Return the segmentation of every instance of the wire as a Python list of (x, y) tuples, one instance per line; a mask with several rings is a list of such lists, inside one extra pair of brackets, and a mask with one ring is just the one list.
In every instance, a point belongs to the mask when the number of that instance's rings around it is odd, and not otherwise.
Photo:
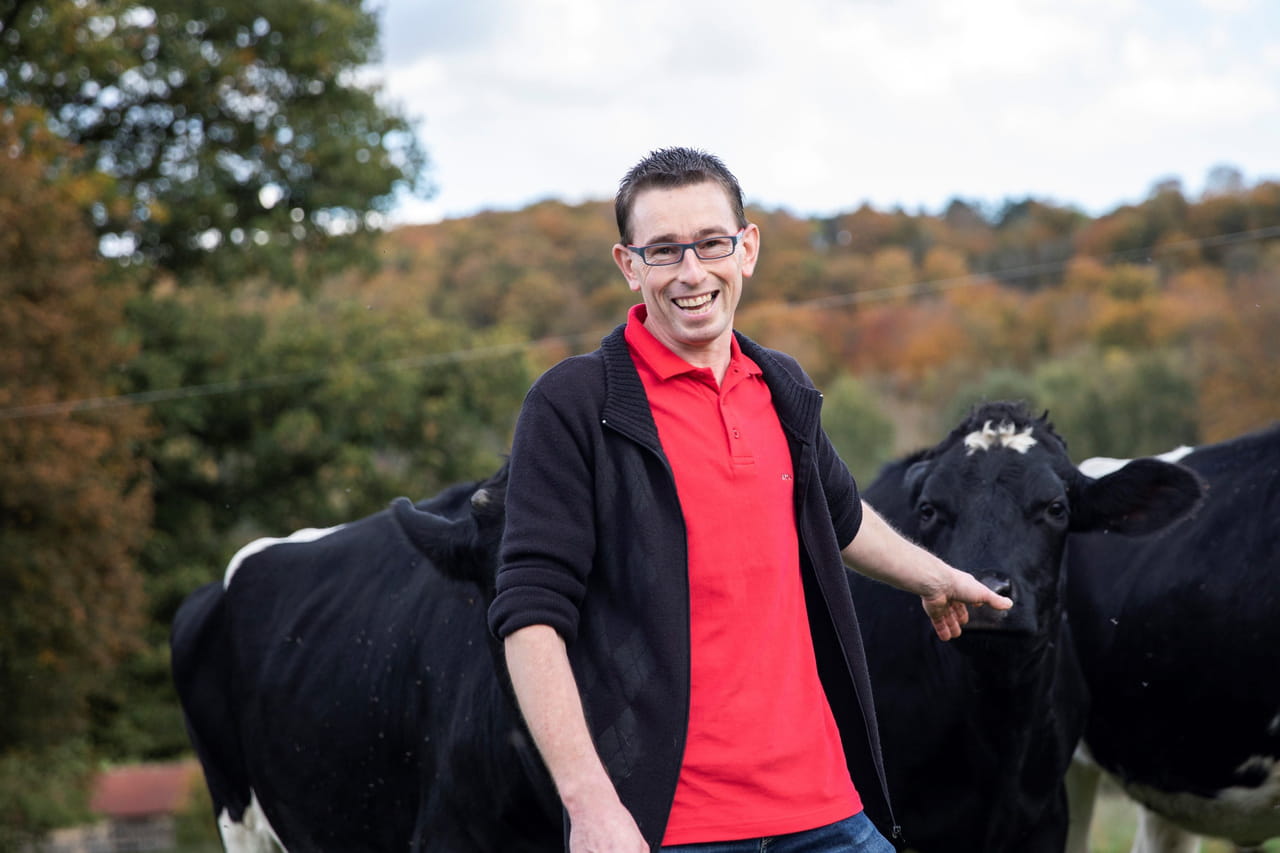
[[(886, 288), (853, 292), (770, 306), (768, 310), (819, 310), (877, 301), (929, 295), (947, 290), (987, 283), (994, 279), (1008, 280), (1062, 270), (1072, 261), (1084, 257), (1110, 263), (1139, 259), (1150, 262), (1154, 255), (1194, 248), (1213, 247), (1280, 237), (1280, 225), (1247, 231), (1185, 240), (1160, 246), (1121, 251), (1103, 256), (1074, 255), (1067, 259), (994, 271), (970, 273), (964, 276), (910, 283)], [(130, 393), (110, 396), (23, 406), (0, 408), (0, 420), (46, 417), (258, 390), (322, 380), (338, 371), (351, 369), (350, 364), (308, 371), (256, 378)], [(541, 338), (533, 341), (499, 345), (355, 365), (356, 369), (369, 372), (398, 369), (425, 369), (507, 356), (545, 347), (569, 345), (584, 338), (599, 339), (608, 329)]]
[[(42, 417), (219, 395), (311, 382), (323, 379), (341, 370), (351, 370), (352, 364), (257, 378), (137, 392), (94, 398), (12, 407), (0, 409), (0, 420)], [(353, 365), (356, 369), (368, 372), (399, 369), (422, 369), (502, 357), (545, 346), (568, 343), (593, 333), (578, 333), (532, 341)]]

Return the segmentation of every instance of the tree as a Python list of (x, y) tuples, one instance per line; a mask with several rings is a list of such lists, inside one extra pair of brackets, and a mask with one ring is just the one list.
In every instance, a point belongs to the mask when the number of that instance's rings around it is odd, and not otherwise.
[(278, 0), (270, 5), (243, 0), (193, 3), (175, 0), (0, 0), (0, 103), (36, 105), (47, 112), (54, 132), (79, 146), (81, 156), (56, 165), (67, 172), (109, 174), (123, 191), (123, 203), (86, 199), (106, 253), (154, 264), (185, 279), (195, 270), (230, 278), (263, 268), (279, 280), (302, 279), (304, 264), (349, 259), (359, 240), (340, 240), (334, 253), (336, 236), (369, 236), (399, 185), (425, 192), (425, 156), (407, 120), (379, 102), (377, 90), (364, 82), (358, 71), (374, 57), (378, 23), (359, 0)]
[(1091, 456), (1131, 457), (1158, 454), (1185, 444), (1195, 444), (1199, 438), (1196, 417), (1196, 387), (1177, 351), (1128, 352), (1118, 349), (1103, 351), (1087, 350), (1073, 356), (1048, 362), (1034, 370), (1035, 398), (1051, 412), (1061, 434), (1071, 442), (1072, 457), (1078, 461)]
[(1207, 175), (1204, 191), (1205, 198), (1224, 195), (1238, 195), (1243, 193), (1245, 189), (1245, 184), (1242, 172), (1232, 164), (1218, 164), (1211, 168)]
[(853, 375), (843, 373), (824, 391), (823, 425), (834, 446), (859, 483), (869, 485), (879, 467), (889, 460), (895, 437), (893, 424), (881, 411), (881, 406), (873, 393)]
[(946, 406), (940, 410), (941, 415), (935, 427), (938, 434), (944, 434), (968, 416), (975, 407), (985, 402), (998, 401), (1018, 401), (1026, 403), (1029, 408), (1038, 409), (1038, 403), (1032, 379), (1019, 371), (1003, 367), (989, 370), (978, 380), (960, 387)]
[(170, 757), (186, 748), (186, 737), (168, 674), (167, 631), (181, 599), (200, 584), (220, 577), (232, 553), (255, 538), (344, 523), (382, 509), (398, 494), (420, 499), (453, 482), (487, 476), (499, 467), (522, 398), (532, 380), (521, 349), (500, 328), (481, 334), (421, 311), (377, 307), (321, 285), (312, 295), (261, 283), (244, 283), (234, 289), (197, 284), (163, 293), (135, 306), (134, 325), (154, 329), (153, 346), (128, 367), (137, 387), (179, 390), (153, 410), (161, 436), (150, 449), (155, 485), (155, 530), (141, 556), (151, 608), (145, 650), (129, 659), (128, 678), (96, 695), (97, 739), (113, 757)]
[(138, 449), (148, 432), (144, 411), (132, 409), (74, 412), (58, 404), (67, 399), (101, 398), (114, 392), (119, 369), (132, 352), (119, 333), (129, 287), (98, 259), (93, 234), (78, 220), (79, 199), (90, 189), (81, 177), (49, 182), (49, 164), (75, 154), (48, 131), (38, 110), (0, 110), (0, 406), (0, 593), (0, 831), (0, 849), (68, 819), (82, 800), (89, 759), (90, 697), (111, 680), (120, 660), (135, 647), (143, 610), (141, 579), (134, 566), (150, 523), (150, 487)]
[(1265, 254), (1262, 269), (1256, 274), (1243, 278), (1221, 298), (1225, 306), (1196, 347), (1203, 365), (1199, 393), (1201, 415), (1205, 441), (1221, 441), (1280, 420), (1280, 355), (1280, 246), (1273, 244)]

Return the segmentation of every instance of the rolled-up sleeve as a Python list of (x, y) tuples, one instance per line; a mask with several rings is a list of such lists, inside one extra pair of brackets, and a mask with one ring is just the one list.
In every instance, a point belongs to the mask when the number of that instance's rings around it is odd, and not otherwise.
[(843, 549), (852, 541), (860, 528), (863, 514), (861, 498), (855, 480), (825, 434), (820, 432), (817, 456), (820, 475), (838, 545)]

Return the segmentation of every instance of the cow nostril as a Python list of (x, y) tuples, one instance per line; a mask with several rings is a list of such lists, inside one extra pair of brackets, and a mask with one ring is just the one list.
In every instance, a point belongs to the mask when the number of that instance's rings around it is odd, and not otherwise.
[(1013, 597), (1013, 585), (1010, 579), (1006, 577), (995, 575), (984, 575), (977, 577), (981, 582), (990, 589), (1000, 595), (1012, 599)]

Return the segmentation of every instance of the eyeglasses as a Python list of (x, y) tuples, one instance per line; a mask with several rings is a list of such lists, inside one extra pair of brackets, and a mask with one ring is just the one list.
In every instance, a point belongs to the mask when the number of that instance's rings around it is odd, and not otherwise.
[(639, 255), (645, 264), (651, 266), (673, 265), (682, 262), (685, 250), (692, 249), (698, 258), (705, 261), (721, 259), (733, 254), (745, 228), (733, 235), (714, 236), (687, 243), (666, 242), (640, 246), (627, 246), (627, 248)]

